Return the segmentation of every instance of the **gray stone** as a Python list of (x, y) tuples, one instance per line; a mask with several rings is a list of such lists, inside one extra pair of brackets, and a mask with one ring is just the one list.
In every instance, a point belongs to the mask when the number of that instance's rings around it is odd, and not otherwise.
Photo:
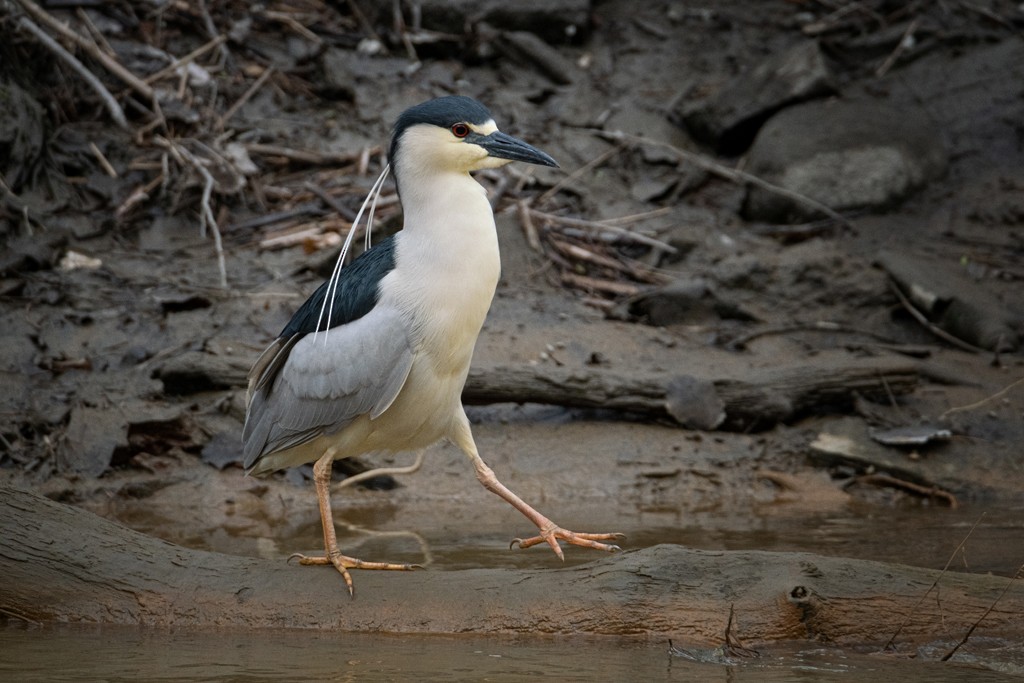
[[(865, 209), (882, 210), (895, 205), (945, 171), (947, 155), (941, 138), (923, 112), (896, 109), (882, 103), (832, 101), (807, 103), (789, 108), (769, 120), (761, 130), (749, 152), (747, 170), (767, 181), (816, 200), (837, 211)], [(760, 188), (750, 188), (742, 211), (748, 219), (780, 222), (798, 222), (817, 217), (812, 209)]]
[(681, 375), (672, 378), (666, 386), (666, 411), (685, 428), (709, 431), (718, 428), (726, 419), (725, 404), (718, 394), (713, 382), (687, 375)]
[(321, 57), (322, 78), (319, 87), (319, 94), (330, 99), (350, 101), (354, 100), (356, 76), (352, 66), (353, 61), (360, 58), (349, 51), (331, 47), (324, 51)]
[(79, 406), (73, 409), (60, 451), (62, 465), (71, 471), (91, 477), (99, 477), (109, 468), (115, 449), (127, 447), (127, 422), (119, 411), (107, 408), (103, 409)]
[(772, 114), (785, 106), (835, 92), (834, 78), (817, 43), (807, 40), (766, 60), (748, 72), (732, 80), (722, 89), (702, 100), (683, 104), (676, 114), (697, 138), (715, 145), (723, 151), (741, 151), (748, 146), (762, 123)]
[(877, 262), (889, 275), (913, 306), (936, 326), (956, 338), (973, 346), (997, 352), (1012, 352), (1019, 348), (1021, 340), (1018, 329), (1022, 327), (1022, 321), (1004, 306), (998, 297), (980, 284), (969, 278), (958, 263), (935, 260), (903, 253), (885, 252), (878, 255)]

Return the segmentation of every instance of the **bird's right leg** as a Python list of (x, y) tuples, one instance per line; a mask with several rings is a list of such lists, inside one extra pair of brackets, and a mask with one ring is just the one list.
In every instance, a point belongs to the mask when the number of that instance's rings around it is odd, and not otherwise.
[(323, 531), (325, 556), (307, 556), (297, 553), (288, 558), (298, 558), (300, 565), (322, 565), (331, 564), (341, 573), (350, 594), (354, 596), (354, 585), (348, 569), (409, 570), (420, 568), (420, 566), (406, 563), (368, 562), (343, 555), (338, 547), (330, 501), (330, 487), (332, 467), (336, 452), (332, 447), (314, 464), (313, 471)]

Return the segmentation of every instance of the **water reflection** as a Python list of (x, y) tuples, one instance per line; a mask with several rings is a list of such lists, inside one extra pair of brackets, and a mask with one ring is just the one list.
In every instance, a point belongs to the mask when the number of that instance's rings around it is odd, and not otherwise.
[(548, 639), (463, 636), (403, 636), (284, 631), (176, 631), (114, 627), (61, 626), (38, 627), (10, 624), (0, 627), (0, 679), (7, 681), (381, 681), (708, 681), (749, 682), (816, 681), (872, 682), (899, 677), (904, 683), (972, 680), (981, 682), (1007, 680), (1001, 673), (949, 664), (943, 665), (813, 646), (780, 646), (762, 650), (760, 657), (731, 666), (693, 662), (670, 656), (667, 643), (641, 643), (611, 639), (573, 638)]
[[(866, 506), (846, 508), (842, 514), (756, 515), (717, 511), (679, 516), (659, 513), (610, 516), (607, 511), (575, 510), (558, 518), (565, 524), (616, 529), (628, 535), (623, 547), (630, 550), (669, 542), (703, 550), (749, 550), (811, 552), (819, 554), (899, 563), (928, 568), (942, 568), (984, 512), (966, 547), (968, 552), (952, 566), (956, 570), (1011, 576), (1024, 559), (1020, 553), (1007, 552), (1007, 547), (1024, 547), (1024, 510), (1006, 508), (958, 510), (927, 508), (883, 509)], [(510, 552), (508, 542), (516, 534), (531, 531), (513, 512), (506, 517), (478, 517), (470, 523), (457, 521), (440, 528), (424, 527), (414, 514), (388, 512), (375, 519), (372, 510), (362, 509), (357, 516), (347, 511), (336, 511), (339, 542), (348, 553), (363, 558), (418, 563), (439, 571), (478, 568), (541, 568), (561, 566), (545, 548)], [(233, 554), (283, 559), (293, 552), (318, 552), (322, 546), (321, 522), (311, 507), (304, 523), (293, 525), (274, 538), (253, 538), (226, 533), (180, 538), (173, 528), (147, 525), (140, 519), (122, 520), (137, 529), (190, 547)], [(589, 551), (567, 547), (565, 566), (594, 561), (595, 555)]]

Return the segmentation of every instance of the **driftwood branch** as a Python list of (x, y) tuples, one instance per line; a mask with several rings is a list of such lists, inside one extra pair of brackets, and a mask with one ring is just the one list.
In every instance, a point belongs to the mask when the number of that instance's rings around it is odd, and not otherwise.
[(121, 106), (97, 77), (90, 71), (72, 54), (58, 42), (47, 34), (26, 16), (21, 16), (18, 21), (18, 26), (29, 32), (45, 47), (70, 66), (100, 98), (114, 122), (123, 129), (128, 129), (129, 126), (123, 110)]
[[(919, 374), (913, 361), (898, 357), (861, 359), (823, 354), (801, 365), (749, 373), (745, 379), (715, 379), (710, 382), (724, 406), (725, 418), (720, 427), (729, 430), (765, 429), (803, 415), (842, 411), (851, 406), (856, 396), (885, 401), (914, 390)], [(665, 372), (657, 375), (646, 373), (625, 374), (590, 368), (539, 367), (523, 365), (495, 365), (472, 368), (462, 397), (466, 405), (484, 405), (503, 402), (552, 404), (569, 407), (613, 410), (673, 421), (667, 406), (675, 376)], [(187, 394), (214, 388), (243, 388), (251, 359), (189, 352), (163, 362), (156, 374), (170, 394)]]
[(153, 101), (155, 94), (153, 88), (111, 56), (104, 52), (95, 42), (81, 35), (62, 22), (57, 19), (31, 0), (17, 0), (23, 9), (40, 23), (44, 25), (62, 37), (72, 42), (101, 64), (111, 73), (138, 93), (147, 101)]
[(1024, 583), (1016, 582), (1007, 590), (1007, 577), (948, 573), (941, 578), (942, 601), (918, 601), (933, 583), (938, 571), (802, 553), (696, 551), (669, 544), (605, 557), (573, 568), (438, 570), (357, 573), (357, 599), (350, 599), (334, 569), (290, 565), (283, 560), (260, 560), (187, 549), (133, 531), (83, 511), (19, 489), (0, 488), (0, 613), (34, 622), (60, 621), (185, 627), (306, 628), (369, 632), (602, 634), (675, 638), (686, 642), (718, 644), (731, 607), (735, 607), (734, 635), (749, 643), (794, 639), (818, 639), (837, 643), (884, 642), (906, 615), (911, 615), (901, 633), (908, 639), (963, 633), (999, 598), (974, 634), (1020, 635), (1024, 630)]
[(683, 149), (672, 144), (646, 137), (626, 134), (621, 131), (595, 131), (598, 136), (617, 143), (628, 142), (635, 144), (644, 144), (669, 149), (686, 161), (708, 172), (740, 185), (750, 184), (777, 195), (784, 197), (825, 215), (845, 227), (852, 227), (851, 221), (826, 205), (808, 196), (771, 183), (757, 176), (742, 170), (729, 167), (699, 153)]
[[(723, 404), (726, 415), (722, 428), (743, 430), (768, 428), (777, 423), (806, 414), (840, 409), (851, 405), (855, 396), (884, 399), (888, 396), (887, 385), (894, 395), (906, 394), (916, 386), (917, 374), (912, 363), (901, 359), (847, 359), (843, 361), (813, 361), (802, 365), (749, 374), (745, 380), (717, 379), (711, 381)], [(534, 402), (584, 408), (610, 409), (672, 420), (666, 406), (674, 375), (621, 374), (603, 371), (549, 367), (515, 366), (493, 366), (472, 369), (463, 396), (466, 404), (485, 404), (501, 402)]]

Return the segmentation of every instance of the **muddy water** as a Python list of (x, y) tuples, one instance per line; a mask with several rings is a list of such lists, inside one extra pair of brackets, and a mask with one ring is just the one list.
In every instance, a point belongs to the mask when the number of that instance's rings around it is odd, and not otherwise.
[[(761, 657), (723, 663), (710, 652), (694, 652), (698, 662), (669, 654), (668, 642), (613, 639), (403, 636), (305, 632), (174, 631), (107, 627), (36, 627), (0, 624), (0, 680), (216, 681), (309, 680), (525, 681), (542, 679), (568, 681), (875, 681), (898, 677), (909, 683), (929, 681), (996, 681), (1024, 675), (1024, 651), (1019, 644), (973, 639), (954, 664), (936, 663), (956, 640), (901, 648), (902, 657), (880, 656), (871, 651), (804, 643), (760, 647)], [(559, 521), (571, 526), (624, 531), (627, 549), (672, 542), (700, 549), (803, 551), (940, 568), (970, 532), (964, 553), (956, 557), (952, 569), (1010, 575), (1023, 560), (1024, 507), (966, 505), (956, 510), (916, 505), (885, 507), (851, 502), (828, 511), (797, 510), (790, 506), (736, 504), (697, 511), (631, 509), (567, 502), (549, 507)], [(509, 552), (508, 538), (529, 529), (515, 512), (484, 498), (486, 504), (469, 506), (472, 516), (437, 516), (437, 501), (335, 509), (339, 540), (346, 551), (363, 558), (424, 563), (431, 572), (476, 567), (551, 568), (559, 564), (544, 548)], [(123, 503), (106, 511), (135, 529), (188, 546), (228, 553), (280, 559), (295, 551), (317, 551), (322, 544), (319, 520), (311, 493), (305, 490), (288, 515), (276, 516), (257, 508), (246, 522), (265, 522), (274, 535), (254, 535), (242, 521), (199, 533), (188, 524), (159, 513), (152, 505)], [(594, 561), (593, 553), (569, 548), (565, 564)]]
[(904, 682), (985, 681), (1011, 680), (1004, 674), (979, 669), (966, 663), (939, 665), (881, 655), (808, 646), (786, 646), (762, 650), (759, 657), (727, 664), (696, 662), (670, 655), (667, 643), (626, 643), (613, 640), (397, 636), (287, 632), (169, 631), (126, 628), (65, 626), (49, 627), (0, 626), (0, 679), (7, 681), (414, 681), (524, 681), (539, 680), (576, 681), (817, 681), (872, 682), (900, 677)]
[[(878, 655), (873, 648), (860, 650), (804, 643), (761, 647), (758, 658), (726, 660), (712, 651), (692, 651), (695, 661), (669, 654), (668, 642), (612, 639), (381, 635), (287, 631), (175, 631), (121, 627), (31, 626), (15, 622), (0, 626), (0, 681), (252, 681), (329, 680), (352, 681), (523, 681), (543, 679), (565, 681), (876, 681), (899, 677), (907, 683), (941, 681), (1001, 681), (1024, 675), (1024, 650), (1017, 644), (975, 638), (957, 657), (957, 664), (936, 662), (955, 641), (903, 647), (901, 657)], [(662, 512), (618, 519), (632, 548), (668, 542), (710, 549), (800, 550), (940, 567), (979, 518), (980, 508), (966, 510), (926, 509), (847, 509), (840, 514), (770, 515), (696, 513), (683, 520)], [(343, 544), (366, 558), (430, 562), (429, 572), (476, 566), (550, 567), (553, 560), (544, 552), (509, 552), (505, 545), (510, 522), (486, 518), (469, 533), (467, 527), (416, 530), (419, 535), (396, 530), (407, 520), (390, 509), (347, 511), (339, 523)], [(1007, 574), (1017, 567), (1024, 510), (989, 509), (970, 537), (966, 553), (953, 567)], [(320, 542), (318, 520), (312, 510), (310, 524), (300, 525), (293, 537), (259, 540), (225, 534), (187, 539), (189, 545), (230, 552), (281, 557), (292, 550), (316, 548)], [(591, 553), (569, 551), (567, 563), (593, 560)], [(384, 536), (345, 527), (346, 523), (390, 531)], [(173, 536), (173, 528), (154, 526), (148, 532)], [(143, 529), (152, 521), (139, 514), (131, 521)]]
[[(832, 512), (777, 513), (770, 506), (757, 512), (720, 510), (685, 513), (618, 512), (586, 506), (554, 515), (562, 524), (581, 530), (614, 530), (627, 534), (622, 546), (631, 550), (669, 542), (703, 550), (752, 550), (808, 552), (942, 569), (965, 537), (968, 541), (951, 566), (953, 570), (1012, 575), (1024, 561), (1024, 504), (1012, 506), (965, 506), (957, 510), (917, 506), (886, 508), (869, 505), (849, 505)], [(485, 567), (544, 569), (559, 564), (543, 546), (526, 551), (508, 550), (511, 537), (531, 531), (515, 512), (494, 504), (472, 519), (456, 519), (437, 527), (437, 516), (417, 517), (416, 507), (397, 510), (391, 506), (341, 510), (334, 512), (340, 545), (349, 553), (362, 558), (419, 563), (438, 571)], [(295, 552), (317, 552), (322, 546), (320, 520), (312, 501), (293, 516), (303, 519), (273, 537), (253, 537), (223, 529), (200, 535), (185, 532), (178, 526), (148, 514), (144, 506), (121, 511), (118, 520), (133, 528), (189, 547), (239, 555), (282, 559)], [(566, 549), (566, 566), (596, 560), (592, 551), (570, 547)]]
[[(0, 627), (0, 680), (212, 681), (309, 680), (370, 681), (523, 681), (543, 679), (565, 681), (876, 681), (899, 677), (906, 682), (1019, 680), (1024, 673), (1024, 652), (1018, 644), (974, 638), (953, 663), (937, 663), (954, 640), (901, 648), (901, 656), (879, 655), (874, 648), (844, 648), (804, 643), (761, 647), (759, 658), (725, 660), (713, 651), (692, 651), (697, 662), (669, 653), (668, 642), (606, 639), (391, 635), (302, 632), (175, 631), (113, 627), (63, 626), (34, 627), (15, 623)], [(783, 515), (700, 512), (681, 518), (669, 513), (646, 513), (618, 520), (629, 536), (629, 548), (668, 542), (709, 549), (795, 550), (940, 567), (981, 517), (955, 567), (1006, 574), (1017, 568), (1024, 511), (1020, 509), (930, 509), (918, 507), (884, 510), (867, 506), (830, 514)], [(430, 572), (477, 566), (550, 567), (552, 560), (544, 552), (508, 552), (504, 540), (517, 521), (486, 519), (469, 528), (418, 529), (416, 534), (396, 529), (408, 521), (392, 509), (346, 510), (338, 522), (344, 546), (367, 558), (430, 562)], [(283, 557), (288, 552), (319, 546), (319, 521), (310, 510), (311, 519), (286, 538), (256, 540), (229, 534), (184, 539), (188, 544), (226, 552)], [(176, 535), (140, 513), (127, 521), (156, 535)], [(592, 554), (568, 551), (567, 564), (592, 560)], [(347, 524), (366, 529), (390, 529), (384, 535), (352, 530)]]

